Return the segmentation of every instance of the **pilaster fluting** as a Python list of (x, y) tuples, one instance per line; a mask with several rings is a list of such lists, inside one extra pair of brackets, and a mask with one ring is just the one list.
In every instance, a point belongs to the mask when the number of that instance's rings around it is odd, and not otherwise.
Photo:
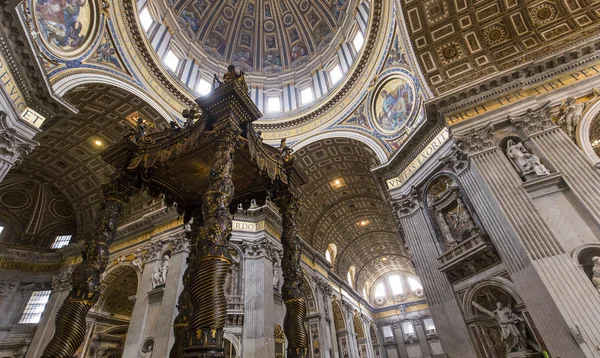
[(82, 255), (83, 260), (75, 269), (72, 275), (72, 288), (69, 294), (58, 311), (55, 321), (55, 330), (53, 338), (46, 347), (42, 357), (47, 358), (57, 358), (72, 357), (85, 338), (86, 324), (86, 316), (89, 310), (98, 300), (100, 296), (100, 278), (108, 263), (109, 253), (109, 247), (116, 235), (118, 219), (122, 212), (123, 205), (134, 192), (132, 188), (127, 181), (122, 178), (118, 178), (103, 186), (104, 201), (100, 206), (94, 231), (86, 237)]
[(561, 174), (563, 178), (573, 193), (585, 207), (590, 215), (594, 218), (596, 224), (600, 225), (600, 177), (599, 173), (588, 160), (584, 153), (579, 149), (566, 133), (551, 121), (551, 106), (548, 104), (520, 116), (509, 118), (520, 130), (521, 129), (540, 150), (543, 155)]
[[(493, 241), (499, 253), (505, 262), (513, 280), (539, 331), (549, 352), (554, 356), (576, 356), (599, 357), (598, 352), (591, 348), (600, 338), (597, 327), (591, 323), (599, 316), (600, 300), (592, 285), (562, 247), (547, 223), (541, 216), (524, 187), (522, 180), (502, 151), (494, 144), (499, 141), (494, 137), (494, 128), (488, 125), (485, 129), (474, 130), (468, 135), (459, 138), (469, 146), (472, 173), (468, 173), (463, 176), (466, 191), (470, 193), (489, 193), (488, 204), (483, 204), (484, 199), (474, 196), (473, 204), (478, 210), (487, 206), (496, 206), (495, 214), (505, 218), (498, 221), (487, 215), (481, 215), (482, 222), (489, 226)], [(578, 334), (583, 338), (584, 344), (575, 344)], [(480, 140), (483, 131), (489, 140), (484, 142)], [(540, 125), (540, 131), (546, 126), (547, 118)], [(508, 222), (501, 231), (498, 226), (503, 224), (504, 220)], [(533, 116), (537, 113), (529, 111)]]
[(431, 312), (438, 328), (439, 336), (445, 351), (452, 356), (469, 357), (477, 357), (451, 285), (443, 273), (438, 270), (439, 264), (436, 259), (440, 254), (437, 249), (435, 236), (419, 200), (419, 194), (414, 187), (408, 194), (402, 196), (394, 205), (398, 220), (403, 229), (407, 243), (411, 250), (417, 272), (421, 278), (430, 306)]
[(292, 358), (302, 358), (306, 356), (309, 345), (309, 339), (304, 324), (307, 310), (305, 301), (301, 287), (301, 283), (303, 279), (300, 265), (301, 255), (301, 247), (297, 233), (297, 220), (296, 216), (299, 209), (298, 199), (290, 191), (286, 191), (283, 196), (278, 202), (282, 217), (282, 226), (283, 230), (281, 240), (283, 247), (283, 251), (282, 266), (284, 281), (282, 289), (282, 294), (286, 307), (286, 313), (284, 319), (284, 332), (288, 341), (287, 353), (287, 357)]
[(192, 267), (189, 279), (189, 290), (192, 308), (192, 314), (188, 323), (188, 346), (185, 350), (184, 357), (223, 357), (224, 352), (223, 343), (224, 328), (227, 314), (227, 304), (224, 289), (224, 285), (229, 267), (231, 262), (227, 248), (227, 244), (232, 230), (232, 216), (228, 210), (234, 194), (234, 188), (232, 177), (234, 166), (234, 154), (238, 145), (239, 137), (241, 130), (233, 118), (226, 117), (216, 124), (212, 135), (214, 157), (209, 174), (209, 187), (203, 198), (202, 211), (204, 219), (204, 225), (200, 228), (197, 240), (198, 255), (189, 262)]

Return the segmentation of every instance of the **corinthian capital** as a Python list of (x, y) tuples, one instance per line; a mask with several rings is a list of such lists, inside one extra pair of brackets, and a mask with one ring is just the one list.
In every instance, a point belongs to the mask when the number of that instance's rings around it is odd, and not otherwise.
[(551, 120), (551, 108), (550, 101), (535, 109), (528, 109), (523, 115), (517, 116), (508, 116), (509, 121), (519, 129), (523, 130), (528, 135), (530, 135), (556, 127), (555, 123)]
[(29, 140), (19, 138), (15, 129), (11, 127), (7, 121), (7, 114), (0, 110), (0, 157), (10, 162), (15, 165), (20, 164), (22, 161), (24, 156), (30, 153), (39, 143)]
[(493, 147), (494, 146), (492, 142), (494, 135), (494, 127), (490, 122), (480, 127), (471, 129), (471, 130), (464, 134), (459, 135), (455, 135), (456, 140), (460, 143), (464, 143), (463, 148), (470, 153), (474, 153), (482, 151)]
[(421, 207), (418, 200), (419, 194), (418, 190), (413, 186), (408, 193), (403, 195), (393, 204), (394, 212), (398, 215), (402, 216), (411, 214), (419, 208)]
[(439, 161), (446, 165), (447, 168), (453, 171), (457, 174), (468, 168), (469, 164), (469, 159), (467, 154), (465, 150), (465, 146), (464, 142), (456, 141), (455, 140), (455, 144), (451, 147), (449, 154), (439, 159)]

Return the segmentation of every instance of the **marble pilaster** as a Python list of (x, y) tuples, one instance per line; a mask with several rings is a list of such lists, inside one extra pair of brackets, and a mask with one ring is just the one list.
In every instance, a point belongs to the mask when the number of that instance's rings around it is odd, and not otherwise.
[(400, 358), (409, 358), (408, 355), (406, 348), (406, 345), (404, 341), (404, 337), (401, 326), (400, 325), (393, 328), (394, 335), (397, 345), (398, 352)]
[(244, 326), (243, 337), (244, 355), (259, 357), (273, 357), (275, 353), (274, 340), (274, 333), (275, 319), (272, 307), (274, 307), (273, 292), (273, 261), (279, 249), (266, 238), (256, 241), (243, 242), (242, 247), (244, 254)]
[(158, 322), (154, 335), (154, 344), (153, 355), (160, 357), (167, 357), (175, 339), (172, 327), (177, 311), (176, 303), (183, 288), (183, 273), (187, 265), (186, 260), (189, 253), (189, 246), (184, 234), (172, 238), (172, 252), (169, 264), (169, 268), (163, 294)]
[(321, 345), (321, 356), (324, 358), (335, 358), (337, 351), (337, 346), (332, 339), (331, 314), (331, 304), (330, 299), (332, 292), (332, 288), (326, 280), (317, 276), (313, 276), (316, 283), (317, 290), (316, 291), (318, 309), (321, 315), (321, 319), (319, 320)]
[(407, 194), (402, 196), (394, 205), (398, 219), (404, 231), (407, 244), (411, 249), (416, 270), (421, 280), (428, 299), (431, 313), (439, 329), (439, 337), (445, 352), (450, 355), (468, 358), (473, 358), (477, 357), (475, 350), (451, 285), (443, 273), (438, 270), (437, 258), (439, 254), (436, 244), (436, 238), (421, 206), (418, 191), (414, 188)]
[(430, 358), (432, 357), (427, 339), (426, 335), (424, 330), (422, 321), (419, 319), (417, 319), (413, 321), (413, 324), (418, 337), (423, 356), (423, 358)]
[[(488, 213), (481, 216), (482, 221), (489, 229), (490, 235), (530, 313), (549, 351), (553, 356), (576, 357), (583, 355), (587, 357), (600, 357), (600, 352), (594, 348), (600, 343), (600, 332), (593, 323), (600, 319), (600, 298), (591, 283), (564, 250), (548, 225), (540, 215), (531, 198), (523, 187), (523, 181), (514, 169), (508, 159), (495, 143), (493, 126), (489, 125), (472, 131), (467, 135), (459, 138), (468, 144), (472, 168), (463, 175), (466, 191), (473, 195), (472, 201), (479, 214), (485, 212), (488, 205)], [(509, 224), (499, 229), (505, 219)], [(478, 198), (486, 193), (491, 195)]]
[[(143, 268), (135, 297), (135, 301), (131, 316), (124, 347), (123, 354), (124, 357), (137, 357), (144, 339), (144, 335), (147, 331), (148, 326), (150, 298), (148, 293), (153, 291), (152, 284), (152, 274), (161, 265), (160, 256), (160, 251), (155, 248), (156, 245), (150, 245), (151, 252), (150, 257), (146, 256), (147, 260), (142, 265)], [(172, 321), (168, 326), (172, 328)]]

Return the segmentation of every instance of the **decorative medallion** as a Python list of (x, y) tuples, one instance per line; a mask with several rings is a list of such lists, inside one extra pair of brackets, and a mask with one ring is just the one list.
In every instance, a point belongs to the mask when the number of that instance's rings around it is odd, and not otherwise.
[(533, 22), (537, 25), (541, 26), (549, 23), (556, 19), (557, 15), (557, 10), (555, 5), (550, 3), (543, 3), (531, 8), (530, 12)]
[(405, 75), (396, 73), (389, 76), (380, 82), (377, 86), (371, 99), (371, 107), (372, 119), (378, 130), (385, 134), (394, 134), (401, 130), (409, 120), (415, 111), (416, 105), (416, 91), (412, 80)]
[(13, 190), (14, 191), (9, 191), (4, 194), (0, 197), (0, 202), (9, 208), (14, 209), (19, 209), (27, 206), (29, 202), (29, 198), (26, 194), (21, 191)]
[(85, 50), (87, 46), (93, 39), (92, 33), (95, 27), (96, 21), (96, 16), (95, 1), (91, 0), (33, 0), (33, 12), (36, 26), (46, 47), (60, 57), (75, 57)]
[(507, 35), (507, 33), (504, 27), (500, 25), (496, 24), (489, 27), (484, 30), (484, 35), (487, 41), (490, 45), (494, 45), (498, 44), (502, 42), (506, 39)]
[(70, 204), (64, 200), (56, 200), (51, 204), (52, 213), (56, 216), (60, 218), (67, 219), (72, 217), (73, 215), (73, 211), (71, 208)]
[(268, 21), (270, 20), (266, 21), (265, 20), (264, 27), (266, 31), (273, 31), (275, 27), (275, 25), (273, 21)]

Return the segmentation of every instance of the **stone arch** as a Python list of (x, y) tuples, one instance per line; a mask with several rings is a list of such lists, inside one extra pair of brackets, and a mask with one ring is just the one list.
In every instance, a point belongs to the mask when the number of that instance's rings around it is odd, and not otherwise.
[[(235, 353), (235, 357), (241, 356), (241, 351), (242, 353), (241, 347), (241, 343), (239, 339), (234, 335), (228, 332), (224, 332), (224, 339), (225, 339), (230, 342), (232, 348), (234, 349)], [(230, 357), (225, 357), (228, 358)]]
[(586, 244), (578, 247), (574, 249), (572, 253), (572, 257), (583, 270), (588, 278), (591, 280), (592, 276), (592, 271), (594, 264), (591, 259), (596, 256), (600, 256), (600, 244)]
[(476, 312), (471, 302), (475, 300), (476, 294), (481, 290), (490, 287), (506, 293), (506, 295), (511, 297), (513, 301), (513, 307), (518, 308), (522, 308), (524, 305), (523, 301), (521, 297), (514, 287), (513, 283), (507, 279), (502, 277), (494, 277), (478, 282), (467, 289), (464, 295), (462, 304), (466, 322), (475, 319)]
[(318, 307), (315, 293), (306, 273), (307, 272), (303, 272), (302, 289), (304, 297), (306, 301), (307, 313), (312, 314), (318, 313)]
[(600, 101), (597, 101), (588, 109), (582, 119), (577, 128), (576, 135), (578, 144), (592, 163), (596, 164), (600, 163), (600, 157), (594, 150), (591, 144), (590, 137), (589, 137), (591, 128), (594, 121), (600, 121)]
[(346, 330), (346, 324), (343, 312), (340, 304), (338, 300), (333, 298), (332, 303), (332, 307), (334, 322), (334, 326), (336, 331), (339, 331)]
[(374, 139), (364, 134), (353, 131), (345, 130), (336, 130), (317, 134), (300, 140), (290, 146), (296, 151), (308, 145), (319, 141), (325, 139), (340, 137), (354, 139), (366, 145), (371, 150), (378, 160), (379, 164), (386, 163), (388, 158), (388, 155), (383, 147)]
[(62, 97), (70, 90), (82, 85), (96, 83), (111, 85), (127, 91), (135, 95), (147, 103), (162, 116), (164, 120), (168, 123), (174, 116), (166, 111), (157, 101), (140, 88), (130, 83), (107, 75), (96, 73), (77, 73), (65, 77), (56, 82), (52, 87), (53, 91), (59, 96)]
[(363, 339), (366, 337), (365, 334), (362, 322), (362, 320), (358, 312), (355, 311), (353, 315), (353, 322), (354, 330), (356, 334), (356, 338), (359, 339)]
[(116, 265), (106, 274), (102, 284), (100, 299), (94, 308), (99, 311), (105, 311), (115, 315), (130, 316), (134, 305), (128, 298), (136, 294), (139, 281), (137, 272), (131, 265)]
[[(440, 253), (445, 252), (448, 248), (449, 241), (452, 239), (459, 241), (471, 230), (476, 229), (483, 231), (483, 227), (461, 183), (456, 175), (446, 171), (442, 171), (429, 179), (423, 188), (422, 195), (422, 200), (426, 209), (426, 213), (433, 224), (437, 239), (436, 244)], [(463, 205), (466, 213), (472, 220), (472, 225), (457, 225), (455, 233), (447, 223), (446, 216), (452, 212), (452, 203), (455, 203), (456, 208), (455, 213), (458, 213), (458, 209), (460, 205), (459, 200)], [(438, 199), (432, 195), (439, 191)], [(439, 211), (432, 206), (441, 206)]]

